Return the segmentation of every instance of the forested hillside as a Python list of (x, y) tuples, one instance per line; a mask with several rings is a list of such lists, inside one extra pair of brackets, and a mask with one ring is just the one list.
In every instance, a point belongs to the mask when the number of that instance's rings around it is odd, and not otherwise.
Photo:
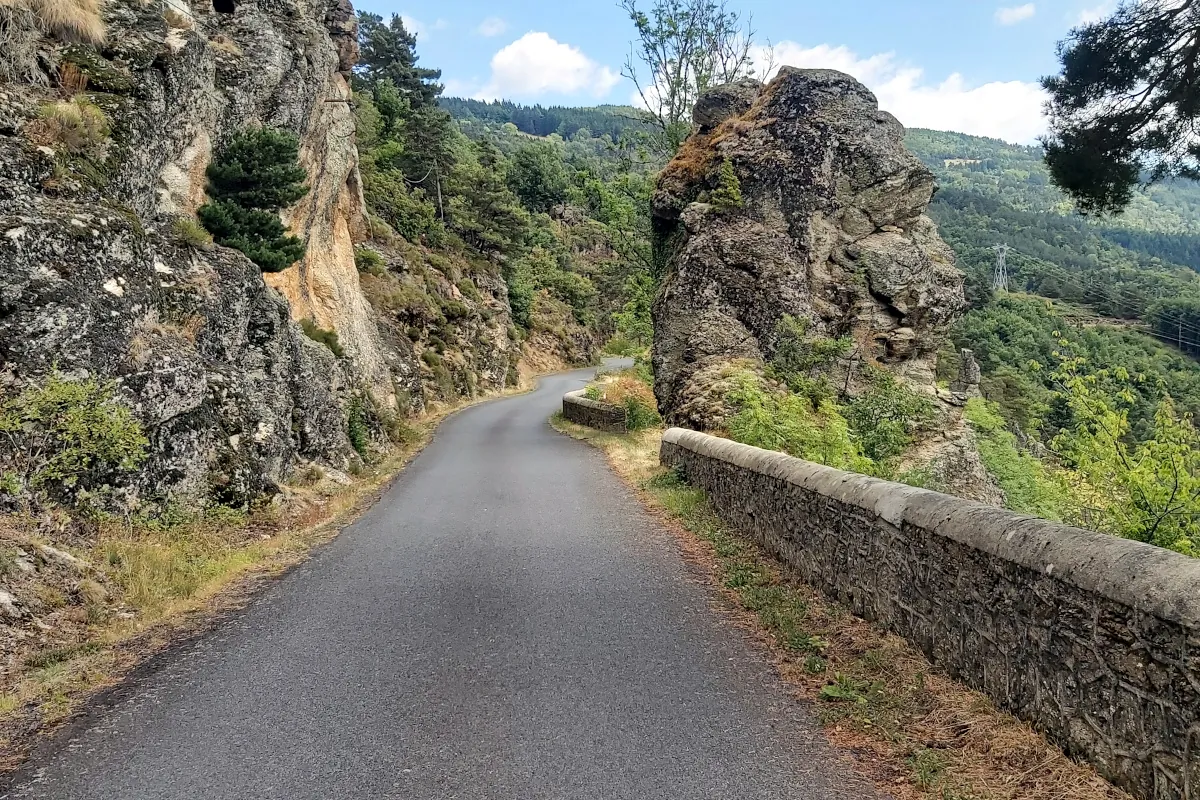
[(995, 260), (994, 245), (1005, 243), (1013, 248), (1008, 257), (1013, 289), (1083, 305), (1103, 316), (1139, 322), (1154, 336), (1200, 354), (1200, 230), (1200, 184), (1178, 181), (1158, 184), (1136, 194), (1127, 212), (1109, 217), (1089, 218), (1076, 213), (1071, 203), (1052, 185), (1040, 149), (959, 134), (917, 129), (908, 131), (907, 144), (937, 175), (941, 188), (930, 211), (945, 239), (953, 246), (968, 277), (969, 293), (978, 306), (986, 302)]
[(625, 106), (603, 106), (588, 108), (527, 106), (507, 101), (483, 101), (459, 98), (441, 98), (440, 105), (458, 120), (472, 120), (494, 125), (512, 124), (522, 133), (538, 136), (557, 134), (565, 138), (573, 138), (581, 129), (585, 129), (585, 136), (608, 136), (615, 141), (620, 140), (627, 131), (640, 132), (647, 130), (647, 125), (635, 109)]

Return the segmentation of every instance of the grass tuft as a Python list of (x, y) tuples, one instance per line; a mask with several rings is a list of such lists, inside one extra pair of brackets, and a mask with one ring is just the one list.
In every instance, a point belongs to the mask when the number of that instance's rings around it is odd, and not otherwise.
[(77, 95), (70, 99), (46, 104), (39, 109), (37, 119), (29, 123), (24, 130), (33, 143), (62, 150), (71, 155), (100, 157), (110, 134), (109, 121), (102, 110), (82, 95)]
[(184, 245), (202, 251), (209, 251), (213, 245), (213, 237), (199, 222), (189, 217), (180, 216), (174, 219), (171, 226), (172, 234)]

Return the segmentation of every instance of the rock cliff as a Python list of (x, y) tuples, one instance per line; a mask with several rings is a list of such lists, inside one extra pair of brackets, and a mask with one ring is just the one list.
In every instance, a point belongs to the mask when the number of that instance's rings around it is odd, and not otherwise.
[(704, 429), (718, 423), (704, 411), (720, 405), (706, 400), (723, 365), (736, 360), (761, 364), (772, 355), (779, 322), (786, 315), (809, 321), (811, 335), (852, 338), (859, 359), (882, 366), (933, 393), (935, 357), (947, 329), (964, 307), (961, 273), (925, 212), (935, 190), (934, 176), (903, 146), (903, 128), (858, 81), (837, 71), (784, 68), (768, 86), (745, 81), (708, 92), (694, 110), (697, 130), (659, 177), (653, 207), (659, 260), (666, 265), (662, 289), (654, 307), (655, 335), (653, 357), (660, 410), (670, 422)]
[[(150, 440), (148, 460), (126, 491), (139, 499), (205, 498), (239, 505), (271, 490), (307, 460), (346, 470), (358, 460), (346, 432), (350, 407), (385, 416), (423, 409), (427, 400), (448, 400), (503, 386), (517, 373), (506, 288), (494, 264), (473, 277), (426, 264), (431, 257), (381, 248), (384, 265), (374, 277), (360, 272), (355, 248), (367, 238), (348, 76), (358, 56), (354, 13), (347, 0), (167, 0), (161, 3), (109, 0), (82, 31), (55, 28), (19, 0), (0, 0), (4, 41), (14, 49), (12, 64), (0, 73), (0, 398), (36, 384), (52, 370), (114, 382), (120, 400), (131, 406)], [(242, 253), (205, 243), (193, 217), (206, 198), (206, 168), (237, 131), (254, 124), (288, 131), (298, 137), (308, 192), (282, 218), (308, 245), (303, 259), (280, 273), (265, 275)], [(407, 285), (432, 312), (409, 319), (386, 302)], [(331, 346), (303, 334), (299, 321), (336, 337)], [(371, 279), (388, 291), (363, 291)]]

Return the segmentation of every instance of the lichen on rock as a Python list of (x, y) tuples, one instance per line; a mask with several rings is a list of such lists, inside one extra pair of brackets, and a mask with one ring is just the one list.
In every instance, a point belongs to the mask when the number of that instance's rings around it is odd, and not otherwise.
[[(67, 376), (94, 376), (114, 383), (119, 397), (133, 410), (149, 438), (148, 457), (129, 490), (142, 500), (212, 499), (240, 506), (274, 490), (301, 463), (318, 462), (343, 471), (358, 459), (347, 438), (347, 404), (364, 390), (394, 407), (393, 386), (374, 311), (359, 288), (353, 248), (365, 231), (347, 73), (356, 48), (352, 10), (346, 2), (239, 4), (231, 15), (199, 3), (171, 16), (158, 5), (116, 0), (104, 4), (105, 41), (68, 44), (49, 35), (38, 43), (47, 63), (60, 64), (53, 91), (32, 80), (4, 85), (0, 110), (0, 395), (35, 385), (55, 367)], [(299, 136), (309, 192), (283, 219), (308, 245), (307, 255), (269, 286), (257, 267), (237, 251), (183, 240), (177, 233), (205, 199), (206, 167), (236, 132), (250, 126), (271, 126)], [(67, 93), (104, 112), (104, 145), (78, 153), (37, 128), (49, 100)], [(338, 334), (346, 358), (304, 335), (297, 323), (307, 318)]]
[[(903, 144), (903, 128), (856, 79), (837, 71), (783, 68), (770, 85), (719, 87), (699, 99), (696, 116), (698, 129), (659, 177), (654, 198), (656, 246), (666, 274), (654, 308), (655, 334), (653, 354), (659, 407), (670, 422), (704, 429), (719, 421), (698, 416), (696, 398), (710, 394), (701, 383), (720, 371), (713, 366), (736, 360), (762, 364), (772, 356), (779, 321), (786, 315), (809, 321), (812, 336), (851, 338), (859, 360), (883, 367), (933, 394), (935, 357), (948, 329), (964, 308), (963, 280), (950, 251), (925, 213), (936, 189), (933, 175)], [(716, 208), (704, 201), (720, 187), (722, 166), (731, 163), (743, 201), (739, 208)]]

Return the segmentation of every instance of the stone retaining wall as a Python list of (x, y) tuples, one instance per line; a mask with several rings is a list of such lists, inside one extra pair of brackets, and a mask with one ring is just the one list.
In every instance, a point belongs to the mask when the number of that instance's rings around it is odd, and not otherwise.
[(707, 491), (721, 517), (796, 569), (803, 579), (864, 618), (876, 621), (912, 642), (951, 674), (1046, 733), (1070, 754), (1091, 762), (1107, 779), (1145, 800), (1200, 800), (1200, 561), (1155, 547), (1008, 512), (937, 493), (848, 473), (695, 432), (671, 428), (662, 439), (661, 463), (680, 468), (689, 482)]
[(568, 421), (602, 430), (622, 433), (626, 432), (626, 418), (624, 409), (611, 405), (589, 399), (584, 396), (586, 390), (579, 390), (563, 395), (563, 415)]

